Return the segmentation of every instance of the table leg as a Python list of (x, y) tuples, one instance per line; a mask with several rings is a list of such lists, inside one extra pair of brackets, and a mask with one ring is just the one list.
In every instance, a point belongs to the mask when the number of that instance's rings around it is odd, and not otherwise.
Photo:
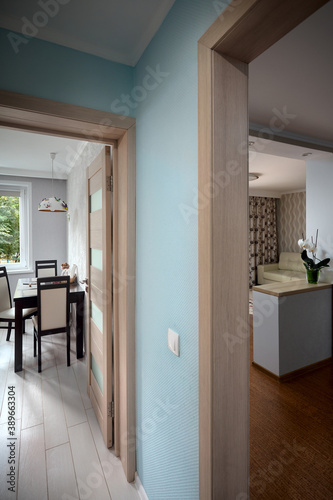
[(83, 348), (84, 326), (84, 295), (81, 296), (83, 297), (79, 297), (77, 302), (76, 305), (76, 345), (77, 359), (84, 357)]
[(15, 344), (14, 349), (15, 347), (14, 368), (15, 372), (22, 371), (23, 366), (22, 365), (22, 307), (20, 303), (15, 303)]

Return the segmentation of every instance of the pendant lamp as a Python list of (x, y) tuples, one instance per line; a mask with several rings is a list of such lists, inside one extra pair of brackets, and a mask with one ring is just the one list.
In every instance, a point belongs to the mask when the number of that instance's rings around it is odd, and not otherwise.
[[(38, 209), (39, 211), (54, 212), (66, 212), (68, 211), (68, 207), (66, 203), (59, 198), (56, 198), (53, 194), (53, 197), (48, 198), (44, 198), (40, 203)], [(56, 153), (50, 153), (52, 164), (52, 193), (53, 191), (53, 162), (56, 155)]]

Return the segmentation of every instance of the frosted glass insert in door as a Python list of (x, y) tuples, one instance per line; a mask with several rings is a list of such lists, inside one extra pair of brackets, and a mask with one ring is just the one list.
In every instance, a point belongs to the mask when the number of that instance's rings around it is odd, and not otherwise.
[(103, 332), (103, 314), (101, 310), (91, 301), (91, 318), (94, 322), (100, 331), (102, 334)]
[(92, 353), (91, 355), (91, 369), (94, 375), (98, 385), (102, 393), (103, 393), (103, 376), (99, 367)]
[(92, 213), (98, 210), (101, 210), (102, 208), (102, 189), (100, 189), (91, 195), (90, 196), (90, 213)]
[(95, 249), (91, 248), (90, 251), (90, 265), (102, 271), (103, 269), (103, 255), (102, 250)]

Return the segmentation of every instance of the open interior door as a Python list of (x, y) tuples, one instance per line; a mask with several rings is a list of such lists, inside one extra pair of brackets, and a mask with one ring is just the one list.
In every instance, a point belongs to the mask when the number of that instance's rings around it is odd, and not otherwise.
[(113, 443), (112, 427), (113, 413), (112, 390), (113, 385), (112, 358), (112, 316), (113, 312), (112, 295), (112, 204), (111, 181), (111, 151), (110, 146), (106, 146), (87, 169), (87, 210), (88, 214), (87, 235), (88, 304), (87, 366), (88, 370), (88, 392), (100, 426), (107, 447), (111, 447)]

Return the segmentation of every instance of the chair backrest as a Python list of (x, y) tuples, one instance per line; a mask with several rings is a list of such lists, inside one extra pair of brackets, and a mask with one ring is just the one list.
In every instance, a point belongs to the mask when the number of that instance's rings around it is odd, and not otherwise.
[(41, 277), (56, 276), (57, 274), (57, 260), (38, 260), (40, 261), (35, 261), (35, 277)]
[(11, 308), (12, 306), (11, 296), (10, 292), (10, 288), (6, 267), (1, 265), (0, 270), (0, 312)]
[(38, 330), (42, 335), (62, 332), (69, 328), (69, 317), (70, 305), (69, 300), (70, 278), (69, 276), (57, 276), (53, 277), (42, 277), (37, 279), (37, 293), (38, 315)]

